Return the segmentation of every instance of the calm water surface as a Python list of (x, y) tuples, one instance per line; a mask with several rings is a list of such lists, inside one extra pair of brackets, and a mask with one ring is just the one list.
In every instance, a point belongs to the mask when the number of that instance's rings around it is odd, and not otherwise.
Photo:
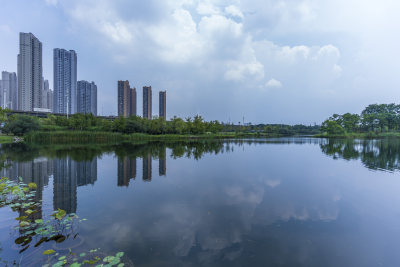
[(400, 266), (400, 142), (396, 140), (378, 140), (362, 141), (297, 138), (284, 138), (259, 141), (224, 142), (158, 143), (116, 146), (72, 147), (28, 147), (24, 145), (5, 145), (1, 147), (2, 175), (15, 179), (20, 176), (27, 182), (34, 181), (39, 185), (37, 198), (43, 200), (43, 206), (36, 218), (46, 218), (58, 207), (86, 219), (76, 227), (77, 239), (69, 238), (63, 243), (48, 242), (36, 248), (32, 246), (20, 254), (22, 247), (13, 241), (23, 233), (14, 230), (19, 214), (6, 207), (0, 208), (0, 256), (2, 260), (19, 263), (23, 266), (41, 266), (42, 251), (50, 248), (60, 251), (70, 248), (77, 252), (98, 248), (106, 255), (124, 251), (126, 265), (145, 266)]

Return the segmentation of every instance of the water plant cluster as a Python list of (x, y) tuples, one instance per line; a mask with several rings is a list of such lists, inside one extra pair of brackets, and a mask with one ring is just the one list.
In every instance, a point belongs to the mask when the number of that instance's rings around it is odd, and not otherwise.
[[(80, 219), (75, 213), (67, 214), (65, 210), (59, 209), (53, 212), (48, 219), (43, 219), (41, 215), (42, 202), (35, 200), (37, 185), (33, 183), (24, 184), (22, 177), (17, 181), (11, 180), (3, 176), (0, 180), (0, 208), (7, 207), (20, 214), (16, 219), (19, 223), (14, 229), (19, 233), (14, 242), (20, 247), (19, 254), (21, 254), (32, 246), (36, 248), (46, 243), (52, 242), (61, 243), (69, 238), (76, 239), (78, 235), (77, 229), (78, 229), (77, 223), (87, 220), (85, 219)], [(125, 265), (121, 260), (124, 254), (123, 252), (119, 252), (115, 255), (105, 256), (101, 256), (98, 252), (100, 248), (90, 250), (86, 253), (82, 252), (78, 254), (69, 249), (69, 253), (64, 253), (58, 252), (52, 249), (48, 249), (43, 252), (43, 261), (47, 262), (42, 266), (49, 267), (68, 266), (77, 267), (86, 265), (105, 266), (116, 266), (121, 267)], [(4, 259), (2, 262), (7, 265)]]

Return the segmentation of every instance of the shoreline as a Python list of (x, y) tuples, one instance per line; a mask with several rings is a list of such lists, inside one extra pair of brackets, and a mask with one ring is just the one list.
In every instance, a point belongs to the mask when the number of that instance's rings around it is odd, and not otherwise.
[[(121, 143), (143, 141), (173, 141), (196, 140), (219, 140), (223, 139), (264, 138), (297, 137), (304, 137), (304, 135), (274, 135), (263, 133), (235, 133), (229, 132), (223, 133), (193, 134), (166, 134), (154, 135), (139, 133), (129, 134), (125, 134), (117, 132), (69, 131), (63, 131), (47, 132), (40, 131), (28, 133), (24, 137), (22, 143), (35, 144), (104, 144)], [(388, 133), (354, 133), (338, 135), (330, 135), (325, 133), (313, 135), (307, 135), (307, 137), (316, 138), (324, 138), (361, 139), (373, 139), (396, 138), (400, 138), (400, 133), (396, 132), (392, 132)], [(14, 143), (14, 136), (4, 135), (0, 135), (0, 144)]]
[(375, 139), (394, 138), (400, 138), (400, 132), (388, 132), (384, 133), (350, 133), (337, 135), (327, 134), (326, 133), (314, 135), (313, 137), (318, 138), (335, 138), (354, 139)]

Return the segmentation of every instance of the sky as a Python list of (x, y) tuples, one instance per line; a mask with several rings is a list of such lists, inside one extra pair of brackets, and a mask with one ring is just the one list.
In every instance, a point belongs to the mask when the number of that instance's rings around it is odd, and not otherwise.
[(78, 80), (94, 81), (98, 87), (98, 115), (115, 115), (117, 111), (117, 80), (128, 80), (138, 91), (138, 115), (142, 115), (142, 86), (152, 85), (153, 91), (153, 115), (158, 115), (158, 91), (167, 90), (167, 116), (190, 117), (200, 114), (204, 119), (238, 123), (243, 121), (255, 123), (318, 124), (334, 113), (360, 113), (366, 105), (376, 103), (400, 103), (400, 1), (390, 0), (371, 1), (367, 0), (178, 0), (18, 0), (14, 1), (0, 0), (0, 70), (16, 72), (19, 36), (18, 32), (32, 32), (43, 44), (43, 68), (44, 78), (49, 80), (52, 89), (53, 79), (52, 55), (54, 47), (77, 51), (78, 57)]

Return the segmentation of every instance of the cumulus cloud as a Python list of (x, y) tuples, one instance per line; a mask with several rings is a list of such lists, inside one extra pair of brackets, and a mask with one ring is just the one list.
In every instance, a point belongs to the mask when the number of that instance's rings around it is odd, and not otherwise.
[(242, 19), (244, 18), (244, 16), (242, 12), (237, 6), (233, 5), (228, 5), (230, 6), (225, 7), (225, 10), (226, 14), (227, 14), (234, 17)]
[[(225, 113), (230, 113), (234, 116), (236, 111), (229, 108), (236, 101), (242, 102), (245, 92), (254, 89), (256, 100), (261, 99), (256, 93), (262, 93), (256, 88), (279, 88), (284, 84), (286, 89), (295, 87), (300, 92), (328, 87), (336, 80), (340, 78), (342, 73), (341, 54), (339, 47), (329, 43), (319, 42), (315, 45), (310, 42), (278, 42), (264, 30), (270, 27), (269, 21), (274, 21), (280, 25), (271, 25), (276, 29), (292, 24), (293, 20), (300, 21), (302, 26), (315, 19), (315, 6), (309, 1), (300, 1), (296, 3), (270, 0), (265, 3), (266, 8), (259, 2), (252, 0), (252, 4), (237, 1), (223, 0), (198, 0), (166, 1), (160, 2), (151, 0), (141, 3), (127, 3), (123, 6), (118, 2), (107, 0), (88, 0), (82, 1), (73, 0), (66, 2), (59, 2), (69, 19), (71, 29), (81, 36), (90, 36), (91, 41), (95, 40), (100, 49), (106, 49), (115, 64), (127, 66), (131, 64), (131, 72), (136, 76), (137, 72), (151, 73), (151, 81), (162, 80), (163, 85), (191, 84), (191, 88), (175, 88), (177, 95), (170, 94), (170, 101), (177, 101), (184, 93), (187, 100), (193, 99), (191, 114), (186, 113), (185, 105), (171, 102), (171, 110), (178, 107), (183, 108), (174, 110), (172, 114), (188, 116), (198, 112), (207, 113), (206, 119), (222, 119), (212, 116), (217, 112), (210, 107), (205, 111), (202, 102), (206, 101), (207, 90), (213, 91), (216, 100), (226, 96), (227, 91), (232, 93), (230, 102), (226, 104)], [(259, 112), (255, 112), (250, 119), (255, 119)], [(278, 81), (270, 77), (280, 77)], [(254, 23), (254, 19), (258, 19), (258, 23)], [(264, 25), (262, 29), (257, 25)], [(111, 106), (109, 102), (104, 106)], [(255, 99), (246, 99), (251, 102)]]
[(282, 87), (282, 83), (279, 81), (275, 79), (271, 79), (264, 85), (267, 87), (279, 88)]

